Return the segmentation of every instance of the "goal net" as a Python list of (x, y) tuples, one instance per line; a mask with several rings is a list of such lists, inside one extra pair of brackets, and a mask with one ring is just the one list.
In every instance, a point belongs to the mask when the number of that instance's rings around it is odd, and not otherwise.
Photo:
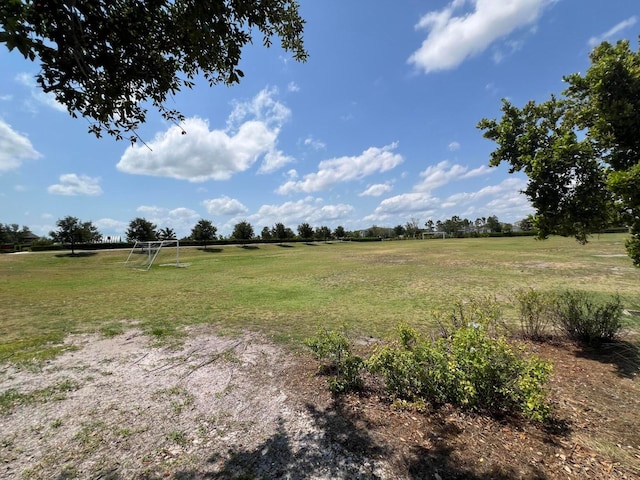
[(125, 266), (136, 269), (145, 270), (149, 270), (152, 265), (183, 267), (187, 266), (187, 264), (180, 263), (180, 249), (178, 240), (160, 240), (156, 241), (136, 241), (127, 258)]

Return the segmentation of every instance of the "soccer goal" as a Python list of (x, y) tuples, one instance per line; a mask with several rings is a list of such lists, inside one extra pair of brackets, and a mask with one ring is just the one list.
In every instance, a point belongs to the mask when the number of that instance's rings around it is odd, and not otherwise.
[(180, 263), (180, 248), (178, 240), (159, 240), (157, 241), (136, 241), (127, 258), (125, 266), (136, 269), (145, 270), (149, 270), (152, 265), (166, 266), (185, 267), (189, 264)]

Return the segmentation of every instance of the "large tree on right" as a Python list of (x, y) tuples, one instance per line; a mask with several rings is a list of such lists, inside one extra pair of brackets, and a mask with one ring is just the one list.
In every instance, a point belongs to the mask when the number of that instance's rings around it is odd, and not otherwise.
[(630, 236), (626, 243), (627, 251), (635, 266), (640, 267), (640, 51), (631, 51), (629, 41), (624, 40), (613, 45), (604, 41), (590, 53), (591, 65), (584, 75), (577, 73), (563, 77), (568, 86), (559, 97), (553, 95), (546, 102), (538, 103), (531, 101), (521, 109), (502, 99), (502, 119), (482, 119), (477, 127), (484, 131), (484, 137), (497, 142), (498, 148), (491, 153), (490, 166), (496, 166), (503, 162), (510, 164), (510, 173), (524, 170), (529, 180), (524, 192), (536, 210), (535, 222), (540, 238), (547, 238), (550, 234), (571, 235), (583, 243), (587, 241), (588, 235), (600, 231), (614, 214), (621, 214), (630, 227)]

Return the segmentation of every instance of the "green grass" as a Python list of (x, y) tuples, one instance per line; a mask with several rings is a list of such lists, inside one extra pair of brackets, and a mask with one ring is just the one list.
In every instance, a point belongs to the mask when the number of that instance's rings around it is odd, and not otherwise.
[(419, 326), (431, 323), (429, 312), (447, 307), (452, 301), (491, 294), (504, 304), (506, 316), (512, 315), (512, 293), (516, 288), (532, 287), (540, 290), (583, 289), (597, 296), (619, 293), (626, 308), (640, 310), (640, 270), (633, 267), (624, 250), (624, 235), (610, 234), (595, 237), (583, 247), (571, 239), (555, 237), (543, 242), (526, 237), (406, 241), (362, 243), (295, 244), (289, 248), (266, 244), (249, 250), (231, 245), (208, 250), (182, 248), (180, 262), (190, 263), (189, 268), (155, 267), (146, 272), (124, 268), (127, 251), (102, 251), (94, 255), (70, 257), (50, 252), (0, 256), (0, 306), (0, 360), (23, 361), (40, 360), (56, 355), (66, 348), (60, 342), (71, 332), (97, 331), (109, 336), (120, 334), (133, 320), (148, 333), (163, 341), (180, 335), (185, 325), (212, 324), (222, 333), (233, 333), (246, 329), (260, 331), (280, 341), (297, 343), (316, 332), (318, 325), (333, 328), (345, 326), (355, 335), (386, 336), (400, 320)]

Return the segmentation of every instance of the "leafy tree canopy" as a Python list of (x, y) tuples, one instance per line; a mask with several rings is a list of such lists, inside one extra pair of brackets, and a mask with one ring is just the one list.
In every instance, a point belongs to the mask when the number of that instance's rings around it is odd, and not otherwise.
[(301, 239), (308, 240), (313, 238), (314, 231), (312, 227), (307, 223), (303, 223), (297, 226), (298, 235)]
[(560, 98), (553, 96), (543, 103), (529, 102), (522, 108), (515, 107), (508, 101), (503, 99), (501, 120), (482, 119), (478, 125), (485, 137), (496, 142), (499, 146), (491, 155), (490, 165), (496, 166), (503, 162), (510, 164), (510, 172), (524, 171), (529, 179), (525, 193), (536, 210), (534, 221), (540, 238), (547, 238), (550, 234), (573, 235), (580, 242), (586, 242), (589, 234), (599, 231), (611, 221), (613, 209), (627, 219), (631, 235), (627, 243), (627, 251), (636, 266), (640, 265), (640, 151), (640, 51), (631, 51), (629, 41), (621, 41), (614, 45), (605, 42), (594, 48), (590, 56), (591, 65), (584, 75), (576, 73), (565, 77), (568, 86)]
[(217, 237), (217, 229), (210, 220), (201, 219), (193, 228), (191, 232), (191, 238), (196, 241), (200, 241), (204, 243), (206, 249), (207, 242), (215, 240)]
[(64, 244), (71, 244), (72, 254), (75, 254), (75, 245), (79, 243), (85, 243), (98, 241), (103, 237), (91, 221), (83, 222), (76, 217), (68, 216), (61, 219), (57, 220), (56, 225), (59, 229), (49, 234), (54, 241)]
[(4, 224), (0, 223), (0, 243), (10, 243), (19, 244), (24, 242), (26, 238), (34, 236), (33, 234), (27, 226), (22, 226), (22, 230), (18, 224)]
[(169, 227), (165, 227), (167, 228), (160, 229), (157, 233), (158, 233), (158, 238), (161, 240), (174, 240), (177, 238), (176, 235), (175, 230)]
[(146, 118), (147, 110), (144, 104), (150, 104), (168, 120), (179, 123), (184, 118), (181, 113), (166, 106), (167, 97), (186, 87), (191, 88), (197, 75), (202, 75), (211, 85), (238, 83), (243, 73), (238, 67), (243, 47), (252, 42), (255, 33), (268, 48), (274, 37), (279, 37), (283, 49), (290, 52), (297, 61), (305, 61), (307, 57), (302, 38), (304, 21), (299, 14), (299, 4), (294, 0), (82, 0), (4, 0), (0, 6), (0, 41), (10, 50), (16, 49), (26, 58), (40, 63), (40, 73), (35, 77), (43, 92), (52, 92), (74, 117), (83, 116), (91, 121), (89, 131), (100, 137), (104, 131), (120, 139), (125, 135), (135, 142), (135, 131)]
[(232, 238), (236, 240), (251, 240), (254, 236), (254, 231), (252, 225), (246, 221), (242, 221), (234, 226), (234, 229), (232, 234)]
[(153, 241), (158, 239), (157, 226), (144, 218), (138, 217), (130, 221), (129, 227), (126, 232), (127, 241), (131, 242), (138, 241)]

